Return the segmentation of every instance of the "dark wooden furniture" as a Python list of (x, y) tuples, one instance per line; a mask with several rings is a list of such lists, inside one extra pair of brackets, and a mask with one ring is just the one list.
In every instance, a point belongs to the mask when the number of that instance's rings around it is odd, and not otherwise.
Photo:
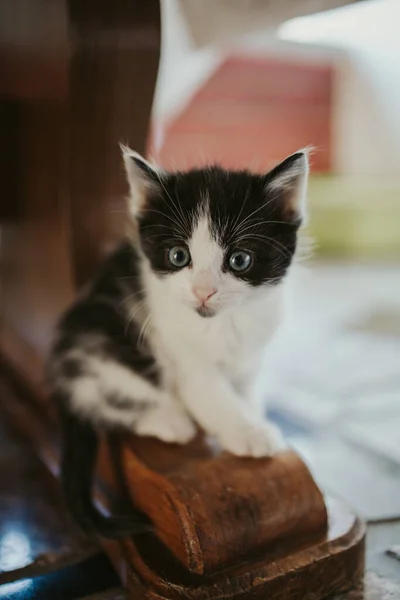
[(312, 598), (324, 598), (357, 585), (362, 578), (364, 566), (364, 525), (343, 505), (329, 500), (328, 506), (305, 465), (295, 453), (288, 450), (269, 460), (239, 459), (220, 452), (200, 437), (186, 448), (169, 447), (154, 440), (135, 439), (119, 440), (113, 455), (124, 476), (125, 489), (140, 508), (152, 518), (159, 541), (152, 537), (144, 536), (121, 544), (119, 557), (114, 559), (117, 567), (121, 558), (131, 567), (125, 582), (133, 597), (212, 600), (226, 597), (238, 599), (264, 597), (274, 600)]
[[(285, 452), (272, 459), (256, 460), (235, 458), (209, 445), (201, 436), (186, 448), (169, 446), (155, 440), (113, 436), (103, 444), (99, 462), (100, 479), (97, 497), (104, 507), (109, 507), (115, 494), (123, 492), (154, 521), (156, 535), (145, 535), (118, 543), (102, 541), (132, 598), (203, 599), (211, 600), (226, 597), (241, 599), (267, 596), (275, 600), (285, 599), (296, 600), (306, 595), (318, 599), (353, 588), (361, 581), (364, 567), (364, 525), (345, 506), (330, 500), (326, 507), (324, 499), (303, 462), (292, 452)], [(3, 408), (25, 439), (31, 440), (43, 461), (53, 473), (57, 474), (59, 455), (56, 424), (51, 413), (35, 403), (41, 391), (14, 384), (16, 379), (7, 375), (4, 380)]]
[[(15, 0), (0, 3), (0, 129), (2, 136), (0, 168), (0, 366), (12, 369), (17, 381), (26, 383), (32, 393), (28, 402), (19, 406), (15, 390), (4, 387), (0, 390), (2, 413), (19, 426), (28, 426), (47, 403), (42, 388), (43, 377), (42, 362), (50, 341), (55, 320), (89, 276), (100, 258), (119, 234), (124, 210), (125, 179), (120, 156), (119, 143), (124, 141), (144, 154), (160, 54), (160, 8), (158, 0)], [(77, 568), (99, 555), (100, 546), (84, 538), (71, 524), (51, 479), (29, 455), (29, 449), (11, 451), (4, 433), (5, 450), (2, 446), (0, 541), (0, 597), (14, 597), (19, 591), (29, 597), (59, 597), (61, 585), (17, 585), (17, 579), (34, 576), (50, 578), (63, 567)], [(82, 596), (103, 589), (94, 584), (67, 588)], [(15, 568), (8, 562), (2, 542), (8, 541)], [(18, 556), (18, 539), (27, 549), (21, 565)], [(89, 566), (84, 569), (92, 579), (96, 570)], [(6, 536), (16, 529), (20, 537)], [(28, 432), (22, 429), (23, 436), (29, 440)], [(69, 570), (68, 578), (76, 576)]]
[[(0, 542), (7, 541), (2, 532), (11, 524), (27, 535), (31, 551), (32, 562), (24, 563), (24, 557), (9, 545), (10, 559), (9, 568), (0, 575), (0, 599), (6, 591), (10, 600), (48, 600), (55, 597), (65, 600), (78, 598), (74, 591), (90, 588), (93, 593), (99, 584), (112, 589), (93, 595), (93, 600), (124, 600), (129, 597), (122, 589), (118, 591), (106, 565), (98, 557), (99, 549), (80, 537), (78, 532), (73, 533), (69, 519), (60, 503), (58, 491), (45, 469), (44, 463), (54, 470), (56, 454), (51, 452), (51, 444), (35, 444), (36, 450), (40, 450), (42, 462), (36, 460), (31, 451), (28, 442), (38, 436), (43, 438), (47, 420), (35, 410), (35, 403), (19, 390), (12, 386), (8, 377), (3, 377), (0, 389), (0, 420), (14, 423), (13, 432), (2, 433), (0, 472), (1, 489), (0, 498)], [(335, 594), (331, 600), (383, 600), (400, 597), (400, 571), (397, 560), (387, 554), (387, 550), (400, 541), (400, 520), (394, 520), (372, 523), (368, 527), (367, 544), (367, 571), (365, 582), (361, 580), (354, 590)], [(115, 547), (108, 549), (124, 582), (130, 581), (136, 588), (134, 598), (140, 598), (140, 589), (132, 567), (132, 547), (129, 543), (125, 548)], [(356, 459), (350, 445), (345, 456), (350, 463)], [(365, 466), (378, 458), (363, 452)], [(382, 462), (381, 468), (390, 473), (393, 469), (393, 465)], [(33, 499), (37, 508), (34, 513), (24, 508), (31, 504)], [(51, 519), (44, 522), (37, 516), (44, 513)], [(67, 525), (69, 529), (69, 538), (64, 537), (63, 528)], [(34, 476), (34, 481), (26, 482), (28, 476)], [(21, 438), (17, 437), (17, 429), (23, 434)], [(153, 578), (152, 571), (147, 571), (147, 575)], [(24, 518), (28, 518), (28, 527), (24, 523)], [(338, 456), (343, 454), (338, 445)], [(126, 553), (130, 554), (129, 561), (125, 559)], [(294, 421), (289, 427), (298, 427)], [(12, 503), (3, 499), (12, 497)], [(126, 449), (129, 455), (132, 449)], [(357, 456), (360, 461), (360, 449)]]
[(0, 202), (2, 299), (0, 344), (3, 352), (23, 370), (29, 368), (19, 344), (25, 346), (42, 357), (48, 346), (55, 319), (92, 272), (94, 267), (121, 230), (121, 213), (124, 209), (123, 197), (127, 192), (118, 143), (125, 142), (144, 154), (160, 53), (160, 23), (158, 0), (86, 0), (82, 3), (78, 0), (16, 0), (0, 4), (1, 37), (0, 44), (0, 128), (5, 131), (0, 168), (2, 191)]

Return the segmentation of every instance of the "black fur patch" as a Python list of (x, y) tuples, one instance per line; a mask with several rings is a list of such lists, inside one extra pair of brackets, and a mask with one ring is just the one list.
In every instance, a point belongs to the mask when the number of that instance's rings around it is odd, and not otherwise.
[(149, 347), (143, 339), (139, 345), (140, 327), (133, 319), (129, 319), (126, 303), (127, 297), (131, 296), (139, 303), (143, 298), (137, 251), (128, 243), (123, 243), (103, 264), (87, 295), (76, 302), (65, 314), (60, 322), (58, 339), (53, 349), (52, 360), (62, 360), (61, 367), (66, 377), (77, 377), (82, 366), (67, 356), (69, 350), (80, 348), (105, 359), (109, 358), (131, 369), (151, 382), (157, 385), (159, 377), (157, 365)]
[(112, 408), (119, 410), (125, 410), (132, 411), (133, 408), (139, 417), (141, 413), (149, 408), (149, 403), (145, 402), (135, 401), (134, 399), (127, 397), (123, 397), (117, 394), (113, 394), (107, 396), (106, 400), (108, 405)]
[(85, 371), (82, 361), (74, 358), (66, 358), (62, 364), (62, 371), (64, 376), (68, 378), (75, 378), (83, 375)]
[(245, 273), (233, 272), (234, 276), (238, 277), (255, 286), (265, 283), (276, 283), (284, 276), (295, 252), (297, 232), (300, 224), (299, 218), (292, 212), (288, 210), (284, 195), (286, 191), (268, 193), (267, 183), (283, 169), (289, 168), (295, 158), (291, 157), (266, 176), (250, 174), (246, 171), (230, 172), (217, 167), (167, 175), (163, 177), (162, 184), (152, 188), (147, 201), (147, 206), (140, 218), (139, 227), (143, 249), (153, 269), (161, 275), (175, 272), (175, 268), (170, 265), (167, 259), (168, 250), (175, 245), (187, 244), (192, 234), (197, 217), (207, 208), (210, 216), (210, 227), (215, 237), (224, 249), (226, 256), (224, 268), (228, 269), (228, 258), (234, 250), (247, 250), (253, 257), (252, 265)]

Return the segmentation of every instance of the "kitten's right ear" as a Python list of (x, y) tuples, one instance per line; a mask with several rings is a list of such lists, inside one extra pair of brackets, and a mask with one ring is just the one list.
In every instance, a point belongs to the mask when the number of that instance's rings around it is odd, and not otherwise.
[(138, 153), (126, 146), (121, 144), (121, 149), (130, 190), (130, 209), (132, 214), (136, 215), (144, 208), (149, 190), (156, 188), (160, 185), (160, 173), (155, 166), (152, 165)]
[(272, 169), (266, 176), (266, 191), (270, 193), (274, 199), (283, 208), (286, 218), (298, 220), (304, 220), (306, 216), (306, 206), (307, 184), (309, 168), (308, 157), (310, 149), (305, 149), (292, 154)]

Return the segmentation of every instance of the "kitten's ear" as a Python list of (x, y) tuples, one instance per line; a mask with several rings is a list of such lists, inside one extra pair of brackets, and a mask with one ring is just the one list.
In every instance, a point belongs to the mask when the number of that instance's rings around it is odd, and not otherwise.
[(304, 220), (306, 216), (307, 187), (309, 167), (308, 154), (307, 150), (301, 150), (290, 156), (280, 163), (271, 171), (266, 175), (265, 184), (268, 195), (273, 195), (280, 204), (284, 210), (286, 217), (291, 220)]
[(151, 189), (156, 188), (160, 185), (160, 173), (155, 166), (152, 165), (139, 154), (128, 147), (121, 144), (121, 149), (130, 190), (130, 211), (135, 215), (139, 213), (145, 206), (147, 194)]

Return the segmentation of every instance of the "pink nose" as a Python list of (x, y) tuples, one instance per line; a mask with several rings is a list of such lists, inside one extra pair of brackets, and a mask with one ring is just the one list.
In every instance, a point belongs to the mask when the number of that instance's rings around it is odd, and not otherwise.
[(206, 288), (194, 287), (193, 291), (195, 295), (202, 304), (204, 304), (215, 294), (217, 290), (215, 289)]

